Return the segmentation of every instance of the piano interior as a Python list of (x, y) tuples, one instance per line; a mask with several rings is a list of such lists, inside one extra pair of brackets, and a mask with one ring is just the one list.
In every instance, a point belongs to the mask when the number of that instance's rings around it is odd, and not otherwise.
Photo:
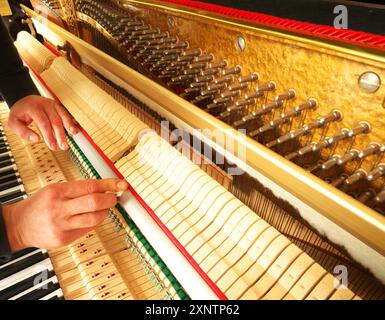
[[(385, 114), (385, 87), (380, 83), (385, 77), (384, 37), (357, 33), (342, 41), (337, 38), (317, 36), (320, 26), (308, 27), (309, 32), (298, 32), (266, 22), (254, 21), (227, 15), (225, 9), (214, 12), (207, 7), (193, 7), (190, 1), (84, 0), (32, 0), (33, 9), (22, 6), (44, 39), (43, 44), (26, 32), (20, 32), (15, 44), (43, 95), (57, 98), (72, 114), (83, 129), (81, 138), (68, 136), (70, 151), (52, 153), (43, 143), (22, 142), (7, 127), (7, 107), (2, 105), (1, 122), (26, 192), (30, 194), (48, 183), (80, 179), (97, 179), (117, 174), (125, 177), (132, 187), (102, 225), (67, 247), (43, 253), (53, 280), (47, 296), (18, 292), (16, 284), (25, 278), (0, 282), (0, 298), (137, 299), (385, 299), (385, 133), (383, 129)], [(370, 46), (359, 41), (371, 38)]]

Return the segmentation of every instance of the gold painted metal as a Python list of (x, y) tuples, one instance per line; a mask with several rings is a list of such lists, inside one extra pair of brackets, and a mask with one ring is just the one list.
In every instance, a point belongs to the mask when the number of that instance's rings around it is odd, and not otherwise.
[(381, 62), (385, 62), (384, 51), (372, 48), (355, 45), (330, 39), (324, 39), (314, 36), (297, 33), (275, 28), (271, 26), (262, 25), (255, 22), (244, 21), (214, 13), (187, 7), (171, 3), (154, 0), (148, 0), (144, 1), (136, 0), (122, 0), (118, 2), (124, 7), (138, 14), (138, 11), (144, 11), (140, 14), (143, 19), (149, 19), (148, 14), (159, 15), (160, 12), (178, 15), (176, 14), (185, 15), (182, 17), (194, 17), (208, 24), (219, 24), (223, 27), (233, 26), (241, 28), (243, 30), (255, 32), (259, 34), (268, 35), (292, 41), (296, 43), (313, 45), (326, 49), (331, 49), (331, 52), (348, 54), (366, 59), (372, 59)]
[[(383, 130), (385, 114), (382, 104), (385, 98), (385, 85), (383, 85), (373, 94), (362, 91), (358, 82), (360, 75), (369, 71), (376, 73), (385, 82), (385, 51), (372, 50), (358, 46), (354, 47), (345, 43), (301, 36), (255, 24), (222, 17), (218, 15), (158, 1), (124, 0), (123, 4), (129, 4), (128, 10), (134, 13), (151, 25), (189, 42), (191, 48), (200, 47), (204, 54), (214, 54), (215, 61), (226, 60), (229, 66), (241, 65), (243, 74), (256, 72), (260, 75), (259, 83), (265, 83), (273, 79), (277, 85), (277, 94), (292, 88), (296, 90), (297, 96), (295, 100), (288, 104), (288, 108), (301, 103), (309, 98), (315, 98), (319, 103), (315, 110), (307, 113), (307, 119), (325, 115), (334, 109), (342, 110), (344, 117), (335, 130), (345, 127), (354, 127), (361, 121), (369, 121), (373, 127), (370, 135), (357, 137), (355, 148), (363, 148), (371, 141), (385, 143), (385, 131)], [(234, 41), (239, 35), (243, 36), (246, 42), (245, 50), (241, 52), (234, 46)], [(168, 28), (168, 17), (173, 17), (176, 25), (172, 28)], [(340, 145), (335, 152), (343, 152), (345, 145)]]

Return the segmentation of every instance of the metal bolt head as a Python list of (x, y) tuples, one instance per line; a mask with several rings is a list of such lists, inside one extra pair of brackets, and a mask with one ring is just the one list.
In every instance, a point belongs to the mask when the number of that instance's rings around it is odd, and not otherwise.
[(377, 91), (380, 88), (381, 84), (381, 80), (379, 76), (375, 73), (370, 71), (362, 74), (361, 75), (358, 82), (361, 89), (363, 91), (367, 93), (373, 93)]
[(243, 52), (245, 50), (246, 46), (246, 42), (245, 38), (241, 35), (240, 35), (236, 37), (235, 42), (235, 46), (238, 51)]

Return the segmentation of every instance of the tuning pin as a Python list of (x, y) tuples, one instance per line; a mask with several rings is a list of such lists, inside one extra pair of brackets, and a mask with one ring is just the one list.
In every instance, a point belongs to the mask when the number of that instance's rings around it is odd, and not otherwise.
[(194, 75), (194, 77), (197, 76), (200, 72), (200, 68), (191, 68), (186, 70), (185, 71), (184, 69), (183, 74), (188, 75)]
[(311, 143), (306, 146), (305, 146), (297, 151), (297, 152), (299, 156), (303, 156), (314, 151), (314, 146), (315, 148), (316, 144), (315, 142), (311, 142)]
[(336, 165), (337, 165), (338, 161), (340, 158), (340, 156), (338, 155), (334, 155), (332, 158), (323, 163), (321, 167), (323, 170), (327, 170), (331, 168)]
[(295, 139), (309, 132), (309, 128), (310, 127), (307, 126), (294, 130), (278, 138), (277, 141), (280, 144), (290, 140)]
[(284, 101), (294, 99), (296, 95), (296, 93), (294, 89), (289, 89), (287, 92), (280, 94), (275, 97), (275, 100), (279, 100)]
[(284, 123), (288, 122), (290, 119), (290, 117), (283, 117), (285, 118), (280, 118), (269, 121), (268, 123), (257, 129), (249, 133), (249, 134), (251, 137), (255, 137), (257, 136), (273, 129), (276, 128)]
[(351, 134), (350, 136), (351, 130), (345, 128), (343, 129), (342, 129), (335, 135), (334, 136), (327, 139), (324, 140), (326, 140), (328, 145), (330, 145), (334, 144), (351, 136)]
[(213, 85), (208, 85), (207, 88), (207, 90), (221, 90), (226, 86), (223, 84), (211, 84)]
[(209, 68), (214, 69), (222, 69), (226, 67), (227, 66), (227, 62), (224, 60), (222, 60), (222, 61), (214, 63), (210, 63), (209, 66)]
[(302, 156), (310, 152), (312, 152), (312, 148), (314, 144), (315, 143), (311, 143), (306, 146), (296, 151), (290, 153), (285, 156), (286, 159), (292, 161), (298, 157), (298, 156)]
[[(171, 42), (170, 37), (163, 39), (163, 42), (166, 42), (166, 40), (169, 45), (170, 43), (170, 48), (173, 49), (184, 49), (188, 48), (189, 44), (187, 41), (181, 41), (176, 43), (176, 41), (175, 42)], [(177, 40), (176, 38), (173, 38), (173, 40)]]
[(364, 204), (375, 196), (375, 191), (373, 189), (369, 189), (363, 192), (358, 196), (357, 200)]
[(245, 76), (240, 76), (238, 79), (238, 81), (239, 83), (254, 82), (258, 81), (259, 77), (258, 73), (254, 72), (255, 73), (250, 73), (249, 75)]
[(349, 131), (349, 137), (354, 137), (360, 134), (366, 134), (370, 132), (371, 131), (371, 127), (369, 123), (364, 121), (363, 121), (359, 123), (357, 127)]
[(190, 49), (192, 50), (187, 50), (182, 53), (179, 57), (177, 61), (183, 62), (184, 61), (190, 61), (194, 59), (194, 57), (199, 56), (201, 53), (201, 49)]
[(347, 178), (344, 182), (347, 185), (352, 185), (362, 179), (366, 178), (367, 176), (367, 172), (363, 169), (357, 169), (352, 175)]
[(202, 75), (195, 78), (195, 82), (194, 83), (208, 84), (208, 83), (212, 82), (213, 78), (214, 77), (210, 75), (206, 75), (202, 76)]
[(201, 63), (206, 62), (204, 63), (211, 62), (214, 58), (212, 54), (208, 54), (208, 55), (199, 56), (195, 57), (193, 61), (196, 63)]
[(239, 91), (235, 90), (233, 91), (227, 91), (220, 94), (221, 97), (224, 98), (232, 98), (237, 96), (241, 93)]
[(322, 126), (331, 122), (337, 121), (341, 121), (343, 119), (343, 115), (341, 111), (337, 110), (334, 110), (326, 116), (317, 119), (317, 122), (319, 126)]
[(362, 159), (371, 155), (373, 155), (385, 151), (385, 145), (381, 146), (377, 143), (375, 142), (371, 142), (368, 146), (359, 153), (358, 157), (361, 159)]
[(317, 100), (313, 98), (310, 98), (305, 102), (295, 107), (295, 110), (299, 112), (310, 109), (315, 109), (317, 105)]
[(373, 181), (385, 175), (385, 164), (381, 163), (382, 164), (377, 165), (375, 169), (374, 169), (368, 174), (367, 179), (369, 181)]
[(218, 88), (209, 88), (209, 87), (206, 89), (201, 91), (201, 95), (203, 96), (211, 94), (216, 94), (222, 89)]
[(336, 178), (330, 182), (331, 185), (337, 188), (344, 183), (347, 178), (348, 177), (344, 174), (342, 174), (342, 175)]
[(267, 83), (261, 85), (256, 88), (256, 91), (261, 92), (267, 92), (274, 91), (276, 88), (276, 83), (273, 81), (271, 81)]
[(375, 202), (377, 203), (381, 203), (381, 204), (385, 202), (385, 189), (381, 190), (383, 191), (380, 191), (374, 199)]
[(255, 103), (255, 99), (245, 99), (237, 101), (235, 104), (234, 104), (230, 106), (223, 112), (217, 117), (220, 119), (224, 119), (228, 117), (232, 114), (238, 111), (240, 111), (244, 109), (248, 106), (252, 105)]
[(239, 66), (234, 66), (236, 67), (226, 69), (222, 71), (222, 75), (226, 76), (227, 75), (233, 75), (241, 73), (241, 67)]
[(237, 128), (246, 124), (251, 121), (256, 119), (263, 115), (268, 113), (277, 108), (281, 107), (282, 105), (282, 101), (275, 101), (265, 105), (264, 104), (260, 110), (254, 111), (248, 115), (237, 121), (233, 123), (233, 127)]
[(212, 76), (217, 75), (220, 71), (220, 69), (218, 68), (209, 68), (202, 70), (200, 73), (201, 76)]
[(223, 76), (219, 78), (217, 78), (213, 80), (215, 84), (224, 83), (231, 83), (233, 80), (233, 76), (231, 75), (225, 75), (227, 76)]
[(213, 101), (213, 103), (218, 104), (226, 103), (230, 101), (231, 101), (232, 98), (230, 97), (218, 97), (220, 98), (215, 98)]
[(207, 63), (205, 62), (194, 62), (189, 65), (189, 69), (203, 69), (207, 67)]
[(248, 84), (246, 83), (238, 83), (236, 84), (235, 84), (228, 86), (228, 90), (232, 91), (237, 90), (243, 90), (247, 88), (248, 86)]
[(350, 151), (341, 157), (338, 161), (338, 165), (341, 166), (346, 164), (348, 162), (357, 159), (359, 154), (359, 151), (355, 150), (350, 150)]
[(264, 95), (263, 91), (255, 90), (253, 91), (255, 92), (250, 92), (245, 95), (245, 99), (254, 99), (259, 98), (264, 96)]

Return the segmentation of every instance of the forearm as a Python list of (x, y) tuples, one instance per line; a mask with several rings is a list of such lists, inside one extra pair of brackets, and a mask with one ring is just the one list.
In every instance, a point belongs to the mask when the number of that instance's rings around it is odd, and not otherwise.
[(10, 36), (0, 16), (0, 90), (0, 94), (10, 107), (16, 102), (26, 96), (39, 94), (39, 93), (30, 76), (27, 68), (23, 64), (21, 60)]

